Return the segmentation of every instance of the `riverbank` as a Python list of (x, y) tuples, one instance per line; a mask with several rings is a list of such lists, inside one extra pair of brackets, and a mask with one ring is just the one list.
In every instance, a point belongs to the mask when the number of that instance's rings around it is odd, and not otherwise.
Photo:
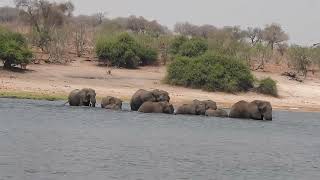
[[(128, 102), (133, 94), (139, 89), (154, 89), (156, 88), (165, 90), (169, 92), (171, 97), (172, 103), (176, 106), (194, 99), (198, 99), (202, 100), (209, 99), (216, 101), (221, 108), (229, 108), (236, 102), (242, 100), (251, 101), (257, 99), (270, 101), (275, 109), (294, 111), (320, 111), (320, 80), (316, 78), (308, 79), (303, 83), (289, 80), (285, 77), (283, 77), (276, 73), (258, 72), (254, 73), (257, 78), (267, 77), (271, 77), (277, 81), (280, 97), (276, 98), (259, 94), (253, 92), (233, 94), (218, 92), (207, 92), (202, 90), (171, 86), (162, 83), (162, 79), (164, 78), (166, 71), (165, 67), (143, 67), (137, 70), (115, 69), (97, 66), (96, 62), (90, 62), (82, 60), (78, 60), (69, 65), (50, 65), (46, 64), (40, 65), (32, 65), (28, 66), (28, 71), (18, 73), (4, 70), (0, 70), (0, 97), (8, 97), (32, 99), (59, 100), (66, 100), (69, 92), (73, 90), (88, 87), (95, 89), (97, 93), (98, 99), (105, 96), (113, 96), (118, 97)], [(111, 74), (107, 74), (110, 69)]]

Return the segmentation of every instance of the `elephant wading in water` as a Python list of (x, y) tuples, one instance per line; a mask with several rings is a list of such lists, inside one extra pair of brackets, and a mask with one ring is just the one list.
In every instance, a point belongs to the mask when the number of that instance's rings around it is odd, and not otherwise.
[(254, 119), (255, 120), (265, 120), (272, 121), (272, 107), (270, 103), (271, 102), (256, 100), (250, 103), (245, 101), (240, 101), (233, 105), (230, 112), (229, 117), (234, 118)]
[(121, 110), (122, 108), (122, 100), (119, 99), (114, 97), (108, 96), (104, 98), (103, 98), (101, 102), (101, 107), (106, 109), (117, 110)]
[(95, 90), (89, 88), (85, 88), (81, 90), (78, 89), (74, 90), (70, 93), (68, 98), (68, 102), (70, 106), (88, 106), (95, 107), (96, 103), (96, 95)]
[(141, 105), (145, 102), (170, 102), (170, 98), (168, 92), (161, 90), (155, 89), (157, 90), (149, 91), (141, 89), (140, 89), (132, 96), (130, 104), (132, 112), (133, 111), (138, 111)]
[(138, 111), (144, 113), (159, 113), (172, 114), (174, 113), (174, 109), (173, 105), (168, 102), (164, 101), (162, 102), (146, 102), (141, 105)]
[(198, 115), (205, 115), (205, 112), (210, 109), (215, 110), (217, 109), (216, 103), (214, 101), (208, 100), (205, 101), (193, 100), (191, 104), (185, 104), (179, 107), (178, 108), (175, 114), (181, 114)]

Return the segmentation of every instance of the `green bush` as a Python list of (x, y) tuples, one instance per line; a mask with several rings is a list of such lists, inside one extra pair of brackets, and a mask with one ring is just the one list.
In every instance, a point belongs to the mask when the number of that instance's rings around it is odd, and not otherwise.
[(32, 57), (32, 53), (30, 49), (28, 49), (27, 45), (26, 40), (21, 34), (9, 31), (0, 27), (0, 58), (3, 62), (4, 66), (4, 68), (11, 68), (12, 66), (24, 64), (29, 64)]
[(182, 56), (193, 57), (195, 57), (204, 54), (208, 49), (208, 44), (205, 40), (197, 38), (194, 38), (187, 41), (180, 46), (180, 49), (178, 54)]
[(98, 40), (96, 44), (96, 53), (98, 56), (100, 61), (110, 61), (113, 66), (128, 68), (136, 68), (140, 65), (144, 65), (151, 64), (155, 62), (157, 58), (157, 52), (151, 48), (145, 47), (141, 45), (131, 36), (127, 33), (122, 33), (113, 37), (103, 37)]
[(169, 48), (170, 55), (171, 54), (175, 55), (179, 54), (180, 48), (184, 43), (188, 41), (188, 38), (184, 36), (178, 36), (176, 37), (172, 40), (170, 47)]
[(259, 81), (259, 85), (257, 89), (259, 93), (270, 95), (277, 97), (278, 95), (277, 85), (276, 81), (275, 81), (269, 77), (267, 78), (265, 78)]
[(167, 83), (174, 85), (179, 85), (187, 87), (197, 88), (201, 88), (210, 91), (224, 91), (229, 92), (246, 91), (253, 87), (253, 76), (250, 71), (248, 67), (236, 58), (217, 54), (213, 53), (207, 53), (201, 56), (192, 58), (179, 56), (175, 58), (173, 62), (168, 66), (166, 79)]
[(170, 48), (170, 53), (173, 55), (177, 55), (189, 57), (195, 57), (204, 54), (208, 49), (208, 44), (206, 40), (199, 38), (195, 38), (189, 39), (184, 36), (177, 36), (172, 42)]
[(158, 53), (157, 55), (157, 51), (151, 48), (142, 47), (140, 50), (139, 54), (140, 60), (140, 65), (144, 66), (145, 65), (150, 65), (155, 63), (157, 59)]

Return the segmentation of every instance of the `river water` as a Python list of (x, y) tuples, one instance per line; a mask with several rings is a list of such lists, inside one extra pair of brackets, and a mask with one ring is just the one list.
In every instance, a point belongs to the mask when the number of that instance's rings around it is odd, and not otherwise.
[(177, 179), (186, 180), (286, 180), (320, 180), (320, 113), (308, 113), (274, 112), (274, 121), (268, 122), (245, 120), (212, 118), (192, 116), (184, 116), (149, 114), (142, 114), (134, 112), (116, 112), (108, 111), (98, 108), (89, 108), (62, 106), (63, 102), (56, 102), (7, 99), (0, 99), (0, 180), (89, 180), (128, 180), (173, 180)]

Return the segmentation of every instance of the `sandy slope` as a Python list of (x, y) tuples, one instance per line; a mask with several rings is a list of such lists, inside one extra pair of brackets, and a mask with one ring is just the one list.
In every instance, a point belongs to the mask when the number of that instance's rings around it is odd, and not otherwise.
[(16, 73), (0, 70), (0, 91), (24, 91), (48, 93), (61, 93), (66, 94), (76, 88), (90, 87), (96, 89), (98, 96), (104, 96), (108, 95), (115, 96), (128, 100), (135, 91), (141, 88), (148, 89), (158, 88), (168, 91), (172, 97), (172, 101), (175, 105), (195, 99), (211, 99), (217, 102), (221, 107), (229, 107), (234, 103), (240, 100), (251, 100), (258, 99), (271, 101), (275, 108), (293, 110), (316, 111), (320, 110), (320, 79), (308, 80), (303, 83), (288, 80), (287, 78), (275, 74), (259, 73), (255, 73), (257, 77), (270, 76), (278, 81), (278, 85), (280, 98), (275, 98), (254, 93), (229, 94), (217, 92), (207, 92), (200, 90), (169, 86), (161, 83), (166, 71), (164, 67), (147, 67), (136, 70), (112, 69), (112, 75), (107, 75), (107, 67), (98, 67), (94, 62), (77, 61), (68, 66), (56, 65), (31, 65), (27, 67), (32, 71), (24, 73)]

